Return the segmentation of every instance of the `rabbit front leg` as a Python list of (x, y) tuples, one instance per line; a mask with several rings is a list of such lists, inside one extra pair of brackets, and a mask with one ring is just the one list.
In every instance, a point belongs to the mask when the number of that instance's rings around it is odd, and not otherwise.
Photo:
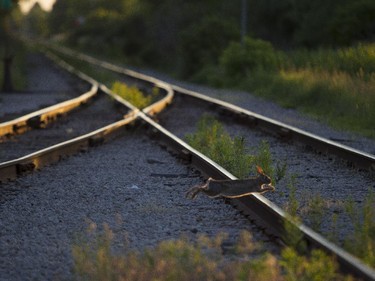
[(208, 186), (209, 181), (210, 183), (211, 178), (209, 178), (207, 182), (205, 184), (201, 185), (196, 185), (189, 189), (186, 193), (186, 198), (190, 199), (194, 199), (197, 195), (199, 192), (203, 192), (207, 190)]

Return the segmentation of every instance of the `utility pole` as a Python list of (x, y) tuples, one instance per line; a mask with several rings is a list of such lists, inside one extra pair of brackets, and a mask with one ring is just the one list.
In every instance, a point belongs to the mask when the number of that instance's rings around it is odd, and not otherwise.
[(247, 33), (247, 0), (240, 0), (242, 1), (241, 8), (241, 43), (244, 44), (244, 40)]

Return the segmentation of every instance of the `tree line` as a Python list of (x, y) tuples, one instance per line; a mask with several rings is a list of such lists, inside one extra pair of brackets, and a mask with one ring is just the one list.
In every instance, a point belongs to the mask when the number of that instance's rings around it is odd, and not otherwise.
[[(230, 42), (240, 41), (241, 17), (241, 0), (230, 1), (224, 0), (189, 1), (179, 0), (162, 0), (158, 1), (148, 0), (57, 0), (52, 11), (45, 18), (46, 24), (41, 24), (44, 36), (63, 35), (69, 44), (79, 47), (109, 52), (113, 55), (124, 55), (133, 59), (133, 63), (144, 63), (161, 66), (175, 65), (179, 68), (184, 76), (188, 76), (198, 71), (201, 66), (214, 63)], [(247, 29), (248, 36), (268, 41), (278, 48), (285, 49), (304, 47), (310, 48), (347, 46), (363, 41), (375, 41), (375, 1), (371, 0), (261, 0), (247, 0)]]

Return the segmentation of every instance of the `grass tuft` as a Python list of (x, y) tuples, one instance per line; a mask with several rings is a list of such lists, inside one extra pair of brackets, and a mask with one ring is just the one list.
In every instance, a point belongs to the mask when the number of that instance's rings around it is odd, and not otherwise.
[(225, 130), (223, 125), (211, 116), (205, 114), (197, 124), (197, 129), (195, 133), (186, 135), (186, 140), (190, 145), (204, 154), (229, 171), (238, 178), (242, 179), (248, 177), (253, 170), (255, 170), (256, 165), (260, 166), (271, 179), (276, 179), (276, 173), (279, 180), (283, 175), (282, 168), (274, 168), (269, 145), (265, 140), (259, 146), (248, 149), (246, 146), (245, 139), (239, 136), (231, 137)]
[(122, 82), (117, 81), (112, 84), (111, 90), (115, 93), (135, 106), (141, 109), (146, 107), (151, 104), (152, 100), (152, 96), (150, 95), (147, 96), (142, 93), (139, 89), (134, 86), (129, 86)]
[(367, 264), (375, 268), (375, 212), (374, 208), (375, 204), (375, 196), (373, 192), (370, 192), (365, 200), (363, 208), (356, 208), (353, 200), (349, 200), (347, 204), (346, 208), (351, 220), (354, 230), (352, 234), (346, 239), (345, 243), (345, 247), (352, 253), (363, 260)]

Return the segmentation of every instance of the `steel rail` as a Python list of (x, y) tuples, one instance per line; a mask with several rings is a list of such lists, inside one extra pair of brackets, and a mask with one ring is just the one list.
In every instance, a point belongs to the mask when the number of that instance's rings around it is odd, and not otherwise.
[[(234, 105), (227, 102), (212, 98), (194, 91), (189, 90), (173, 84), (169, 84), (177, 96), (181, 95), (212, 104), (217, 106), (227, 113), (232, 114), (244, 121), (247, 125), (260, 128), (262, 130), (282, 138), (293, 140), (308, 146), (321, 153), (334, 155), (346, 161), (351, 165), (371, 172), (375, 172), (375, 155), (370, 154), (362, 151), (319, 136), (270, 118), (261, 115)], [(62, 47), (50, 46), (54, 49), (67, 55), (75, 57), (88, 62), (115, 72), (124, 74), (132, 77), (136, 76), (138, 80), (144, 78), (150, 81), (157, 78), (146, 75), (106, 62), (97, 59), (90, 56), (73, 51)]]
[(82, 80), (91, 85), (91, 89), (85, 93), (75, 98), (59, 103), (50, 106), (30, 113), (6, 122), (0, 123), (0, 137), (5, 135), (20, 134), (30, 129), (42, 127), (55, 120), (60, 116), (63, 115), (88, 102), (98, 94), (99, 84), (95, 80), (83, 73), (75, 69), (71, 66), (51, 53), (47, 51), (46, 55), (60, 67), (77, 76)]
[(81, 136), (49, 147), (30, 154), (17, 159), (1, 163), (0, 164), (0, 181), (3, 182), (9, 180), (13, 180), (25, 173), (30, 172), (59, 161), (63, 158), (70, 155), (87, 150), (90, 147), (98, 145), (103, 143), (111, 137), (113, 137), (118, 130), (131, 123), (137, 118), (137, 114), (132, 114), (125, 118), (112, 124), (106, 126), (97, 130)]

